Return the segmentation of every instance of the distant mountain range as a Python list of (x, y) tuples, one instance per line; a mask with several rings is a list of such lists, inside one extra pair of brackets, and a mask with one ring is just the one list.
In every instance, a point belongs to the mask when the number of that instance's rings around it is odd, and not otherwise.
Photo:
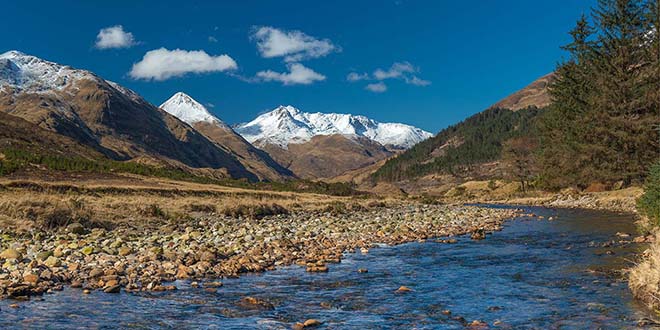
[(250, 122), (236, 125), (235, 130), (249, 141), (268, 152), (272, 157), (298, 175), (305, 178), (329, 178), (373, 164), (432, 136), (432, 134), (412, 126), (398, 123), (381, 123), (363, 116), (332, 113), (312, 113), (304, 112), (292, 106), (280, 106), (275, 109), (259, 116)]
[[(45, 147), (34, 149), (44, 151), (53, 150), (65, 155), (67, 150), (78, 150), (74, 153), (88, 158), (101, 157), (119, 161), (136, 161), (157, 166), (171, 167), (218, 178), (228, 177), (252, 180), (285, 180), (296, 177), (313, 178), (327, 178), (374, 164), (431, 137), (431, 133), (408, 125), (395, 123), (380, 123), (366, 117), (346, 114), (305, 113), (291, 106), (281, 106), (246, 123), (231, 127), (206, 109), (203, 105), (184, 93), (177, 93), (159, 107), (152, 105), (135, 92), (100, 77), (91, 72), (55, 63), (16, 51), (10, 51), (0, 55), (0, 111), (3, 115), (3, 124), (11, 135), (2, 139), (4, 147), (16, 145), (57, 145), (56, 141), (65, 141), (64, 148)], [(25, 136), (19, 144), (17, 137), (34, 124), (35, 137)]]
[(11, 51), (0, 55), (0, 112), (21, 118), (40, 127), (68, 137), (83, 145), (93, 148), (107, 157), (116, 160), (134, 160), (190, 169), (205, 169), (205, 173), (217, 177), (245, 178), (256, 181), (259, 177), (247, 169), (227, 150), (222, 149), (188, 125), (151, 104), (135, 93), (112, 82), (107, 81), (88, 71), (75, 69), (15, 51)]
[(293, 173), (275, 161), (265, 152), (255, 147), (234, 131), (230, 126), (226, 124), (220, 119), (213, 115), (201, 104), (183, 92), (178, 92), (160, 106), (160, 108), (185, 122), (214, 142), (221, 148), (236, 155), (238, 160), (248, 169), (260, 177), (260, 179), (275, 180), (280, 180), (293, 177)]
[(259, 116), (252, 121), (235, 126), (236, 131), (249, 141), (257, 145), (271, 144), (286, 149), (291, 144), (297, 144), (307, 142), (316, 136), (343, 135), (351, 137), (363, 137), (369, 139), (389, 148), (398, 149), (406, 149), (424, 140), (433, 136), (433, 134), (412, 126), (398, 123), (381, 123), (363, 116), (347, 114), (329, 113), (309, 113), (290, 106), (280, 106), (273, 110)]

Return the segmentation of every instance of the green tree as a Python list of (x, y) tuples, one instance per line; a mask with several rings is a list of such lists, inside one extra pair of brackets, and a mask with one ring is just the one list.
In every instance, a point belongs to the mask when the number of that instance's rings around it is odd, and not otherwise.
[(656, 35), (649, 32), (656, 28), (651, 20), (653, 10), (657, 11), (657, 1), (623, 0), (599, 0), (590, 25), (586, 17), (582, 17), (571, 32), (574, 41), (562, 48), (569, 52), (570, 58), (557, 67), (558, 78), (551, 87), (553, 103), (541, 122), (541, 158), (542, 178), (548, 187), (557, 188), (569, 185), (586, 186), (593, 181), (610, 182), (622, 180), (628, 183), (642, 181), (649, 167), (658, 158), (658, 135), (654, 127), (657, 123), (660, 106), (658, 98), (658, 57), (653, 48), (657, 41)]
[(529, 183), (533, 178), (536, 171), (535, 167), (536, 167), (535, 155), (537, 147), (536, 141), (532, 138), (528, 136), (510, 139), (504, 143), (502, 155), (502, 162), (506, 174), (520, 183), (522, 192), (526, 192), (529, 187)]

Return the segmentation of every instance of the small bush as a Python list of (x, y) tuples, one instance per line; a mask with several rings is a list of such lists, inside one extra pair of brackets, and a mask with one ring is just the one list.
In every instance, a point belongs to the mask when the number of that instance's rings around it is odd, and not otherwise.
[(289, 214), (289, 211), (281, 205), (273, 203), (274, 204), (266, 204), (250, 205), (240, 204), (236, 206), (232, 207), (225, 208), (222, 212), (224, 215), (236, 218), (241, 217), (247, 218), (260, 219), (264, 217), (269, 216), (284, 214)]
[(656, 227), (660, 226), (660, 163), (656, 163), (651, 169), (646, 181), (644, 194), (639, 198), (637, 204), (638, 210), (642, 215), (647, 217), (651, 225)]
[[(424, 194), (419, 198), (420, 203), (427, 205), (438, 205), (442, 203), (436, 198), (425, 194)], [(465, 187), (460, 187), (463, 188)]]
[(497, 189), (497, 184), (494, 180), (490, 179), (492, 180), (489, 180), (488, 184), (488, 188), (492, 191), (496, 189)]
[(186, 209), (190, 212), (213, 213), (215, 213), (217, 210), (215, 205), (207, 204), (189, 204), (191, 205), (187, 205)]
[(387, 204), (385, 202), (379, 201), (373, 201), (371, 202), (370, 202), (366, 205), (370, 208), (382, 208), (387, 207)]
[(157, 205), (155, 204), (151, 204), (140, 210), (140, 214), (144, 215), (143, 216), (160, 218), (164, 219), (168, 217), (165, 211)]
[(71, 210), (67, 208), (58, 208), (53, 209), (49, 210), (45, 213), (37, 218), (37, 224), (40, 228), (45, 229), (55, 229), (60, 227), (64, 227), (71, 223), (73, 218), (73, 215)]

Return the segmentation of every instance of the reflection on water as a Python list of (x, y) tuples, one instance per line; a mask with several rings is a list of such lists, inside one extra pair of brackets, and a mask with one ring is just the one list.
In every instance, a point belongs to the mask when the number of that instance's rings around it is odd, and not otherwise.
[[(76, 288), (21, 304), (19, 309), (8, 308), (11, 301), (0, 301), (0, 328), (133, 328), (290, 329), (293, 323), (315, 318), (324, 322), (320, 329), (463, 329), (465, 321), (482, 320), (503, 329), (612, 329), (635, 328), (636, 321), (646, 315), (646, 311), (634, 302), (618, 272), (634, 256), (636, 246), (617, 244), (616, 232), (635, 232), (631, 216), (588, 211), (533, 208), (534, 213), (556, 217), (555, 221), (519, 220), (508, 222), (503, 230), (482, 241), (461, 238), (456, 245), (428, 242), (373, 249), (367, 254), (351, 254), (340, 264), (332, 265), (329, 273), (307, 273), (300, 267), (289, 267), (271, 272), (224, 280), (225, 286), (212, 293), (190, 287), (187, 282), (176, 282), (179, 290), (175, 292), (112, 295), (100, 293), (84, 295)], [(251, 309), (237, 304), (245, 295), (267, 300), (275, 306), (273, 310)], [(394, 293), (402, 285), (412, 288), (412, 292)], [(357, 273), (358, 268), (368, 268), (368, 273)]]

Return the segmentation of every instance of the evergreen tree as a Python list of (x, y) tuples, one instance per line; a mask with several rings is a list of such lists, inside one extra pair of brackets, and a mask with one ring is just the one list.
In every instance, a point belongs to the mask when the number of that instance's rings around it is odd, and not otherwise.
[(552, 87), (553, 104), (545, 116), (541, 126), (541, 141), (542, 177), (548, 187), (557, 188), (569, 185), (586, 186), (592, 182), (641, 182), (649, 166), (658, 158), (658, 135), (654, 128), (658, 121), (658, 100), (657, 51), (655, 58), (649, 34), (653, 27), (651, 11), (657, 7), (657, 1), (621, 0), (600, 0), (593, 14), (593, 26), (583, 17), (572, 32), (573, 42), (563, 48), (570, 53), (570, 58), (556, 69), (559, 77)]

